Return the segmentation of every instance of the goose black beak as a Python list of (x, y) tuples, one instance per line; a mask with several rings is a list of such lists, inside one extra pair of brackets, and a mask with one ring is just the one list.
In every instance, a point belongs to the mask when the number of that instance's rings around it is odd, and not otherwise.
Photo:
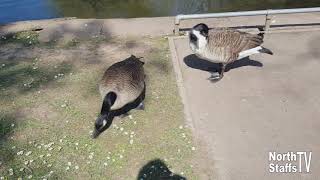
[(91, 137), (93, 138), (91, 139), (96, 139), (100, 134), (102, 132), (100, 132), (96, 130), (94, 130), (94, 131)]

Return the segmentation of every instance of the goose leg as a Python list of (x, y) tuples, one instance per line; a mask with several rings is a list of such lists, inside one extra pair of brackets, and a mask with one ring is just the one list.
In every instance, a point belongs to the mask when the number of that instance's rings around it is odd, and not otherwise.
[(224, 75), (226, 64), (221, 64), (221, 68), (219, 73), (220, 75), (220, 77), (218, 78), (222, 79)]
[(212, 82), (218, 81), (219, 80), (223, 78), (226, 65), (226, 64), (221, 63), (220, 66), (221, 66), (218, 72), (212, 72), (210, 77), (208, 79)]
[(142, 102), (135, 108), (138, 110), (144, 110), (145, 109), (144, 102)]

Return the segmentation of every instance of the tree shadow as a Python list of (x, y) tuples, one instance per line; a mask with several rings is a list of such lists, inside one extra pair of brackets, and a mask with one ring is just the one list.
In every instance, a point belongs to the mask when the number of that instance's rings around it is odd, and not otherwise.
[(159, 159), (155, 159), (155, 160), (150, 161), (140, 169), (139, 173), (137, 177), (137, 180), (186, 180), (186, 178), (176, 174), (172, 173), (167, 166), (163, 161)]
[(16, 121), (16, 117), (10, 114), (1, 114), (0, 117), (0, 144), (4, 144), (2, 143), (12, 134), (15, 127)]
[[(214, 63), (207, 60), (198, 58), (195, 54), (190, 54), (192, 55), (189, 55), (184, 58), (184, 62), (187, 66), (192, 68), (197, 69), (204, 71), (211, 72), (217, 72), (220, 68), (220, 67), (219, 63)], [(227, 65), (225, 71), (226, 72), (230, 71), (229, 70), (245, 66), (252, 66), (259, 67), (263, 67), (263, 65), (262, 63), (258, 61), (252, 60), (248, 57), (241, 59)]]
[[(57, 175), (50, 175), (47, 173), (51, 170), (45, 166), (31, 166), (23, 165), (24, 161), (22, 156), (17, 156), (17, 151), (27, 148), (27, 145), (21, 145), (14, 142), (15, 141), (9, 138), (14, 134), (15, 130), (21, 128), (19, 125), (20, 118), (17, 111), (14, 113), (8, 113), (0, 114), (0, 163), (1, 161), (0, 168), (0, 175), (8, 179), (16, 179), (19, 177), (26, 177), (22, 179), (27, 179), (27, 175), (31, 175), (32, 174), (34, 178), (38, 179), (42, 179), (45, 177), (49, 177), (53, 179), (58, 179)], [(15, 174), (9, 175), (8, 169), (14, 169)], [(19, 168), (23, 167), (25, 169), (22, 171), (18, 171), (18, 166)]]
[(16, 117), (12, 114), (1, 114), (0, 117), (0, 162), (5, 163), (13, 160), (14, 158), (14, 154), (11, 149), (8, 148), (7, 146), (8, 146), (7, 142), (9, 139), (9, 138), (13, 133), (17, 125), (16, 123), (17, 121)]
[(17, 62), (12, 61), (12, 62), (7, 64), (5, 68), (0, 71), (0, 86), (5, 89), (8, 88), (13, 87), (17, 88), (18, 92), (21, 93), (32, 91), (37, 89), (42, 86), (46, 85), (61, 77), (57, 77), (58, 74), (65, 74), (71, 71), (72, 67), (72, 64), (65, 62), (60, 63), (57, 67), (40, 67), (36, 68), (31, 65), (23, 65), (22, 61), (21, 64)]

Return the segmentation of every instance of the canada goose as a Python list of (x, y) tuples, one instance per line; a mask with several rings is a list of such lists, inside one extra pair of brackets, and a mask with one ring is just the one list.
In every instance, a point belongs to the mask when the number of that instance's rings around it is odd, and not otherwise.
[(132, 55), (130, 57), (122, 61), (116, 63), (109, 67), (105, 72), (101, 81), (99, 85), (99, 89), (103, 102), (100, 114), (96, 120), (95, 125), (95, 129), (92, 137), (96, 138), (104, 131), (109, 128), (112, 122), (114, 117), (122, 115), (126, 113), (132, 109), (137, 108), (143, 109), (143, 101), (145, 97), (145, 76), (143, 66), (145, 64), (136, 57)]
[(260, 53), (273, 54), (270, 50), (261, 46), (263, 42), (263, 37), (264, 33), (260, 33), (256, 35), (243, 32), (234, 29), (226, 28), (222, 28), (209, 30), (208, 25), (201, 23), (194, 26), (189, 33), (189, 44), (191, 49), (198, 57), (203, 58), (215, 63), (220, 63), (221, 67), (218, 73), (214, 72), (210, 75), (212, 76), (208, 79), (212, 81), (219, 80), (223, 77), (226, 65), (235, 61), (254, 54)]

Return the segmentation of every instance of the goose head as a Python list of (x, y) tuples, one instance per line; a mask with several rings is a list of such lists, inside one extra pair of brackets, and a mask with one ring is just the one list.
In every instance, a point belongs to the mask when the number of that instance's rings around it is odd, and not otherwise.
[(203, 23), (201, 23), (196, 25), (190, 30), (189, 35), (190, 46), (193, 51), (197, 50), (201, 48), (205, 47), (208, 41), (208, 39), (209, 29), (207, 25)]
[(100, 134), (110, 127), (114, 118), (114, 113), (110, 110), (112, 105), (113, 105), (117, 97), (117, 95), (113, 92), (109, 92), (105, 97), (103, 102), (100, 114), (97, 118), (95, 122), (94, 131), (92, 135), (93, 140), (94, 139), (97, 138)]
[(141, 65), (144, 65), (146, 63), (140, 60), (144, 58), (142, 57), (137, 57), (133, 55), (131, 55), (128, 59), (135, 63), (137, 63)]

